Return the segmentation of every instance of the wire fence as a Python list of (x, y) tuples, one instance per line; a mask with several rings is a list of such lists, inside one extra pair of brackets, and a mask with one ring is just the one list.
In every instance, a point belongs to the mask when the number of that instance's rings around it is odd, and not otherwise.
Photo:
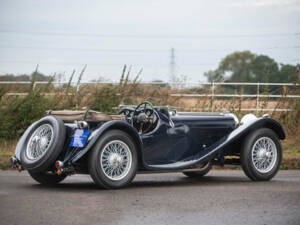
[[(281, 108), (275, 103), (283, 99), (299, 99), (300, 97), (299, 91), (295, 92), (294, 89), (299, 90), (300, 85), (296, 83), (234, 83), (202, 82), (173, 83), (167, 82), (140, 82), (138, 85), (145, 88), (150, 87), (158, 89), (163, 88), (168, 88), (170, 91), (170, 96), (176, 98), (181, 98), (191, 102), (190, 105), (192, 105), (199, 99), (205, 98), (211, 100), (211, 106), (209, 109), (204, 107), (180, 107), (181, 109), (186, 110), (201, 111), (205, 110), (210, 111), (215, 111), (214, 104), (222, 105), (222, 103), (230, 101), (234, 99), (243, 102), (243, 107), (239, 106), (239, 110), (244, 111), (291, 111), (286, 104), (281, 104)], [(46, 85), (50, 83), (46, 81), (38, 81), (32, 84), (30, 81), (0, 81), (0, 88), (5, 86), (7, 90), (5, 94), (7, 96), (23, 96), (28, 95), (26, 86), (33, 85), (32, 88), (34, 89), (41, 85)], [(70, 83), (72, 87), (76, 87), (76, 93), (80, 91), (83, 88), (96, 85), (100, 86), (109, 85), (118, 85), (121, 83), (119, 82), (82, 82), (79, 84), (75, 82)], [(51, 82), (52, 85), (57, 88), (65, 88), (68, 84), (68, 82)], [(55, 90), (53, 93), (45, 93), (45, 95), (57, 95), (58, 94)], [(227, 109), (226, 107), (219, 107), (218, 110)]]

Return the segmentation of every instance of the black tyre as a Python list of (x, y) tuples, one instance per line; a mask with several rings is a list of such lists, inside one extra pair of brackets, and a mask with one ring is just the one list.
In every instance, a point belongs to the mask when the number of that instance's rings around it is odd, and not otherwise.
[(48, 172), (34, 172), (28, 171), (28, 172), (33, 179), (41, 184), (46, 185), (50, 185), (48, 186), (54, 185), (60, 182), (66, 178), (68, 176), (64, 174), (58, 175), (54, 173)]
[(282, 159), (282, 149), (280, 141), (278, 137), (274, 131), (270, 129), (265, 128), (261, 128), (249, 134), (244, 140), (242, 144), (241, 155), (241, 161), (242, 167), (245, 173), (248, 177), (254, 181), (265, 181), (269, 180), (275, 176), (279, 169)]
[(210, 160), (209, 162), (207, 162), (203, 167), (202, 166), (200, 170), (193, 172), (184, 172), (182, 173), (188, 177), (193, 178), (199, 178), (205, 176), (212, 168), (212, 164)]
[(137, 152), (135, 144), (130, 135), (122, 131), (118, 130), (111, 130), (104, 134), (98, 141), (91, 151), (89, 157), (89, 172), (92, 178), (97, 185), (109, 189), (114, 189), (126, 186), (132, 181), (135, 176), (137, 169), (138, 163), (137, 156)]
[(66, 129), (64, 124), (62, 120), (53, 116), (46, 116), (34, 124), (34, 126), (30, 127), (30, 131), (28, 132), (24, 142), (23, 142), (21, 147), (20, 158), (22, 166), (28, 170), (34, 172), (43, 172), (50, 168), (54, 163), (63, 149), (64, 144), (66, 135)]

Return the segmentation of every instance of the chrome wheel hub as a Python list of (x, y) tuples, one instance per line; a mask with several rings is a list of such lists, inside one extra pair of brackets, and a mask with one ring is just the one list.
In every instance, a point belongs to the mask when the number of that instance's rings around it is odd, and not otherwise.
[(252, 162), (255, 168), (261, 173), (266, 173), (272, 170), (276, 162), (277, 158), (277, 150), (276, 146), (274, 142), (271, 138), (267, 137), (262, 137), (257, 140), (253, 146), (252, 151)]
[(129, 172), (131, 167), (132, 161), (132, 157), (131, 152), (127, 144), (119, 140), (114, 140), (105, 145), (100, 157), (101, 168), (104, 173), (109, 179), (114, 180), (120, 180), (124, 178)]
[(29, 160), (35, 161), (39, 159), (46, 153), (50, 146), (53, 139), (53, 129), (51, 125), (49, 124), (43, 124), (34, 131), (29, 140), (26, 149), (26, 155)]
[(118, 166), (122, 165), (123, 159), (119, 154), (114, 153), (110, 154), (110, 155), (108, 159), (109, 165), (115, 168), (120, 167)]

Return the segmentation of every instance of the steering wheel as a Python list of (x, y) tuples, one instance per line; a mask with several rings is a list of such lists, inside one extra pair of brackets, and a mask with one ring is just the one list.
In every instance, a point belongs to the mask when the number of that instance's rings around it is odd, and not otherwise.
[[(154, 116), (154, 109), (152, 103), (149, 102), (149, 101), (145, 101), (141, 103), (135, 108), (133, 115), (132, 123), (133, 127), (135, 122), (139, 127), (138, 131), (141, 133), (145, 133), (150, 129), (152, 125), (155, 121)], [(146, 126), (143, 130), (143, 127), (146, 123), (148, 126)], [(146, 106), (150, 106), (150, 108), (148, 107)]]

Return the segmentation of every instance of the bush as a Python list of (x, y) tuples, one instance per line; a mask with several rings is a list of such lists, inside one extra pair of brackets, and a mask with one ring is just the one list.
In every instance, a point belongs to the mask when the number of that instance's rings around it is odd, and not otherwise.
[[(149, 84), (141, 85), (138, 81), (139, 74), (129, 83), (130, 67), (128, 71), (125, 65), (119, 83), (115, 84), (91, 84), (83, 86), (80, 82), (84, 72), (85, 68), (81, 71), (77, 84), (72, 87), (72, 81), (75, 71), (71, 75), (68, 85), (61, 87), (53, 87), (51, 79), (45, 88), (37, 87), (34, 88), (34, 78), (29, 89), (28, 95), (12, 97), (4, 95), (5, 90), (0, 90), (0, 138), (7, 138), (12, 139), (21, 135), (30, 124), (44, 116), (46, 111), (50, 110), (65, 109), (75, 110), (76, 109), (88, 108), (106, 113), (116, 113), (118, 105), (122, 104), (129, 105), (136, 104), (144, 100), (149, 100), (155, 105), (168, 105), (180, 107), (180, 111), (192, 110), (195, 111), (224, 111), (225, 108), (235, 113), (240, 117), (247, 112), (241, 111), (242, 104), (247, 103), (252, 104), (254, 101), (243, 98), (222, 99), (217, 99), (207, 96), (199, 98), (185, 98), (172, 96), (172, 93), (187, 93), (210, 94), (211, 90), (205, 86), (197, 89), (172, 89), (168, 86), (164, 87)], [(299, 126), (300, 112), (300, 99), (286, 98), (285, 95), (300, 95), (299, 86), (296, 85), (285, 92), (281, 94), (284, 96), (278, 100), (276, 107), (280, 108), (282, 107), (291, 109), (291, 112), (273, 112), (271, 116), (278, 119), (285, 127), (288, 132), (292, 133), (296, 133)], [(268, 103), (269, 97), (261, 100), (263, 103)], [(258, 113), (260, 116), (266, 112), (263, 111)], [(56, 93), (53, 95), (46, 95), (49, 93)], [(267, 108), (267, 104), (261, 106)], [(273, 103), (276, 100), (272, 99)]]
[[(0, 139), (3, 138), (11, 139), (16, 138), (22, 134), (31, 124), (45, 115), (46, 111), (50, 110), (65, 109), (80, 109), (87, 107), (91, 109), (101, 111), (107, 113), (111, 113), (116, 111), (114, 108), (121, 104), (133, 104), (131, 96), (134, 95), (136, 90), (138, 90), (138, 74), (133, 81), (129, 83), (130, 68), (127, 72), (125, 65), (123, 71), (119, 84), (115, 85), (111, 85), (88, 87), (79, 89), (81, 79), (84, 72), (85, 68), (81, 71), (76, 87), (72, 87), (71, 84), (75, 71), (74, 70), (68, 84), (65, 88), (65, 92), (54, 88), (51, 79), (45, 88), (34, 88), (35, 79), (32, 80), (28, 94), (24, 96), (17, 96), (9, 97), (0, 95)], [(55, 93), (54, 96), (48, 95), (47, 94), (50, 90)]]

